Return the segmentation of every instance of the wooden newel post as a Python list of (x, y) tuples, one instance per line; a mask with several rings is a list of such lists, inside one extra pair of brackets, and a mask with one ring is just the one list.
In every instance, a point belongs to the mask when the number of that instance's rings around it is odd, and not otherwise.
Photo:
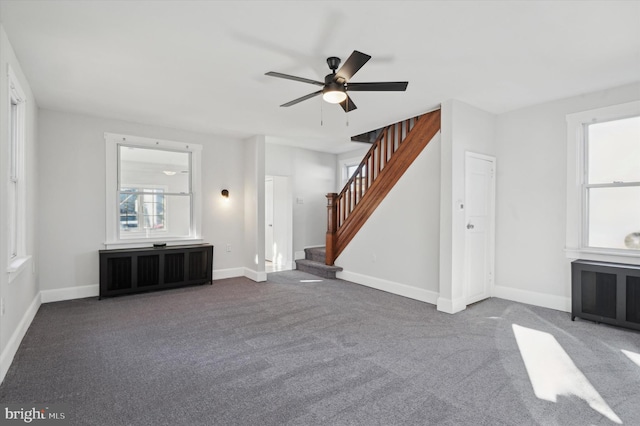
[(337, 222), (338, 214), (337, 207), (338, 193), (330, 193), (326, 195), (327, 199), (327, 222), (326, 245), (326, 254), (325, 263), (328, 265), (333, 265), (335, 260), (335, 240), (337, 228)]

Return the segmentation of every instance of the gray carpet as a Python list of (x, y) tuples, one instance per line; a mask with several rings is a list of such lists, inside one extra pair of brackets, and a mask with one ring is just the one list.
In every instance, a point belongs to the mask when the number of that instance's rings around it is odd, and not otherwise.
[(454, 316), (437, 312), (433, 306), (339, 280), (305, 283), (299, 280), (316, 278), (299, 271), (272, 273), (265, 284), (241, 278), (218, 280), (215, 284), (101, 300), (94, 298), (54, 303), (41, 306), (0, 389), (0, 403), (65, 403), (70, 408), (67, 417), (73, 425), (579, 425), (605, 425), (616, 424), (576, 396), (558, 396), (556, 403), (536, 398), (512, 329), (512, 323), (552, 334), (623, 424), (640, 426), (640, 369), (620, 349), (640, 354), (640, 333), (579, 320), (571, 323), (569, 314), (496, 299), (483, 301)]

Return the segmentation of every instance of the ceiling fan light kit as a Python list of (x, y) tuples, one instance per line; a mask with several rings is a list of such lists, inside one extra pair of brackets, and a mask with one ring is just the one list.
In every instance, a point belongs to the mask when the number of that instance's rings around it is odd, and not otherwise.
[(338, 104), (346, 100), (347, 95), (343, 86), (338, 83), (332, 82), (326, 86), (323, 90), (323, 98), (326, 102), (334, 104)]
[(338, 67), (341, 61), (339, 57), (331, 57), (327, 58), (327, 63), (332, 73), (325, 76), (324, 83), (319, 81), (304, 78), (271, 71), (266, 73), (265, 75), (297, 81), (315, 85), (322, 86), (322, 90), (317, 91), (281, 105), (281, 107), (288, 107), (321, 94), (323, 99), (329, 103), (341, 105), (345, 112), (351, 111), (357, 108), (347, 93), (349, 91), (405, 91), (409, 82), (379, 82), (357, 83), (349, 83), (350, 78), (372, 57), (358, 51), (354, 51), (338, 71)]

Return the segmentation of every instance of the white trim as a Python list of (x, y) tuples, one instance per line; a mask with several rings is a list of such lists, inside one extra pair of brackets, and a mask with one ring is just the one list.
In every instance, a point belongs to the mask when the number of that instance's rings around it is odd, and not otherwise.
[(48, 303), (69, 300), (93, 297), (99, 296), (99, 285), (97, 284), (91, 285), (79, 286), (48, 290), (44, 290), (40, 291), (42, 303)]
[(213, 270), (213, 280), (219, 280), (228, 278), (241, 277), (245, 277), (245, 268), (241, 267), (236, 268), (231, 268), (225, 269)]
[(567, 258), (575, 258), (584, 254), (593, 260), (625, 262), (631, 257), (639, 256), (636, 251), (626, 254), (610, 249), (600, 249), (586, 246), (586, 222), (583, 216), (585, 212), (585, 198), (582, 184), (585, 177), (585, 125), (599, 122), (603, 122), (640, 115), (640, 101), (631, 102), (566, 115), (567, 127), (567, 164), (566, 187), (566, 224), (565, 251)]
[(244, 276), (256, 282), (262, 282), (267, 281), (267, 273), (264, 271), (257, 271), (244, 267)]
[(466, 309), (467, 304), (463, 298), (458, 298), (453, 300), (441, 297), (438, 297), (437, 302), (437, 310), (444, 313), (453, 314), (460, 312)]
[[(154, 242), (165, 242), (169, 241), (186, 243), (201, 240), (202, 214), (201, 169), (202, 145), (197, 144), (110, 133), (104, 133), (106, 156), (106, 190), (105, 217), (106, 221), (105, 228), (105, 247), (114, 248), (119, 244), (127, 244), (123, 247), (134, 247), (128, 244), (142, 244), (142, 248)], [(123, 143), (127, 145), (191, 153), (191, 185), (192, 203), (190, 235), (185, 237), (174, 237), (164, 238), (160, 236), (154, 238), (124, 239), (119, 238), (119, 213), (117, 201), (118, 163), (118, 146)]]
[(159, 239), (157, 240), (147, 239), (143, 241), (113, 241), (104, 243), (105, 249), (135, 248), (141, 248), (152, 247), (154, 242), (160, 242), (165, 243), (169, 246), (176, 246), (192, 244), (200, 244), (204, 242), (203, 238), (189, 238), (185, 239)]
[(438, 298), (438, 293), (432, 291), (426, 290), (400, 283), (386, 280), (353, 272), (345, 271), (335, 273), (337, 278), (386, 292), (435, 305)]
[(26, 256), (20, 256), (11, 260), (7, 269), (8, 277), (8, 282), (10, 283), (16, 279), (27, 267), (30, 263), (32, 256), (28, 255)]
[(632, 252), (625, 252), (610, 250), (587, 249), (573, 248), (565, 248), (565, 254), (568, 259), (579, 259), (605, 262), (622, 263), (640, 265), (640, 253)]
[[(26, 134), (26, 97), (18, 79), (11, 66), (7, 63), (8, 101), (9, 121), (7, 138), (12, 147), (10, 155), (9, 164), (9, 182), (15, 183), (15, 205), (9, 206), (14, 209), (15, 223), (7, 219), (9, 233), (12, 234), (15, 225), (15, 254), (11, 244), (12, 236), (8, 237), (9, 263), (27, 256), (26, 247), (26, 210), (27, 194), (25, 166)], [(16, 105), (15, 137), (11, 132), (13, 128), (10, 122), (12, 118), (12, 102)]]
[(522, 303), (567, 312), (571, 312), (571, 299), (568, 297), (557, 296), (553, 295), (514, 288), (496, 285), (493, 289), (493, 296), (499, 298)]
[(30, 305), (25, 312), (22, 318), (10, 338), (0, 356), (0, 384), (4, 379), (10, 367), (22, 341), (38, 310), (41, 304), (41, 296), (39, 292), (34, 298)]

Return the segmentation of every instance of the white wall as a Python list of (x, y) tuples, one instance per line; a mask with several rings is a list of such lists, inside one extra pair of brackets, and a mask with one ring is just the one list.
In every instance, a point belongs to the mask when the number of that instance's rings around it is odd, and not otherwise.
[(420, 154), (369, 218), (350, 243), (336, 260), (335, 264), (345, 269), (336, 275), (340, 278), (415, 299), (435, 304), (439, 289), (439, 240), (440, 160), (441, 138), (439, 132)]
[(503, 114), (497, 117), (497, 150), (499, 159), (497, 173), (496, 296), (563, 310), (570, 310), (570, 261), (564, 253), (566, 228), (565, 218), (566, 210), (567, 144), (566, 115), (572, 113), (624, 103), (640, 99), (640, 84), (634, 84), (534, 106)]
[[(465, 151), (496, 156), (495, 129), (495, 115), (456, 100), (450, 100), (442, 104), (441, 190), (440, 209), (440, 295), (438, 301), (438, 309), (444, 312), (455, 313), (465, 308), (463, 289), (464, 285), (465, 224), (465, 212), (457, 207), (465, 200)], [(497, 159), (497, 169), (499, 173), (501, 160)]]
[[(53, 299), (77, 295), (80, 287), (85, 297), (97, 290), (96, 286), (99, 278), (98, 250), (102, 249), (105, 238), (105, 132), (203, 144), (202, 161), (202, 236), (205, 242), (214, 244), (214, 278), (230, 273), (243, 266), (244, 223), (242, 219), (244, 212), (244, 176), (243, 145), (241, 140), (218, 136), (198, 134), (171, 129), (41, 109), (39, 113), (38, 128), (40, 139), (38, 154), (40, 177), (39, 249), (42, 254), (40, 263), (41, 289), (45, 291), (56, 290), (59, 296), (49, 296)], [(231, 196), (227, 203), (221, 198), (220, 190), (229, 189)], [(232, 252), (225, 251), (227, 243), (231, 245)], [(58, 290), (72, 288), (64, 294)]]
[(265, 157), (265, 174), (275, 176), (290, 176), (292, 180), (293, 200), (293, 248), (296, 259), (304, 257), (304, 247), (325, 246), (327, 221), (326, 198), (327, 193), (335, 192), (336, 184), (336, 155), (271, 143), (267, 143)]
[[(39, 259), (37, 242), (38, 238), (38, 231), (36, 219), (37, 213), (41, 205), (38, 201), (38, 168), (37, 155), (38, 145), (37, 124), (37, 104), (27, 80), (23, 73), (3, 27), (0, 26), (0, 157), (0, 199), (4, 201), (0, 205), (0, 298), (5, 310), (4, 315), (0, 316), (0, 382), (2, 381), (18, 348), (20, 342), (40, 304), (37, 269)], [(21, 272), (10, 282), (6, 272), (9, 264), (8, 237), (7, 187), (9, 148), (8, 132), (9, 124), (9, 99), (7, 70), (8, 64), (12, 68), (26, 97), (24, 172), (26, 187), (26, 254), (32, 256)]]

